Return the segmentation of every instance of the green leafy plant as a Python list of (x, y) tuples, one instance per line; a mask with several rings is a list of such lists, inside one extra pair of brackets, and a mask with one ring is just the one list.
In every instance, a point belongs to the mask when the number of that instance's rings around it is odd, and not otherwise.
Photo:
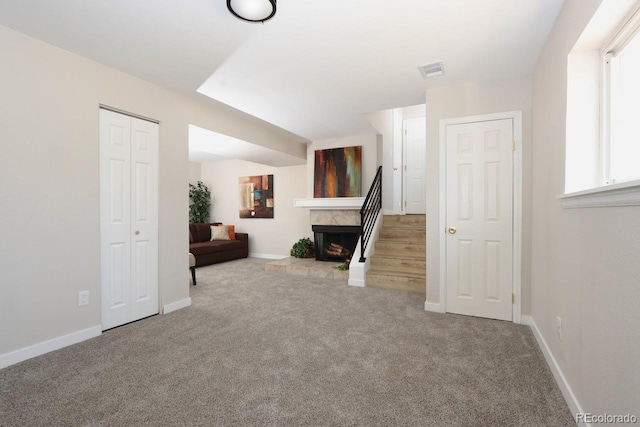
[(343, 264), (341, 264), (336, 266), (332, 266), (332, 268), (337, 270), (340, 271), (345, 271), (349, 270), (349, 264), (347, 263)]
[(293, 245), (290, 251), (290, 255), (297, 258), (307, 258), (313, 256), (313, 249), (314, 245), (310, 238), (306, 237), (301, 239)]
[(209, 222), (209, 214), (211, 206), (211, 196), (210, 191), (206, 185), (202, 181), (198, 181), (195, 185), (190, 183), (189, 184), (189, 196), (190, 200), (189, 211), (189, 221), (192, 223), (204, 223)]

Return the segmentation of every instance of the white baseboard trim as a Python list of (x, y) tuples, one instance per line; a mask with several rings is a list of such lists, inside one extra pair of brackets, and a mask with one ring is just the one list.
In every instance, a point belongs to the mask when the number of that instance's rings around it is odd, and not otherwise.
[[(531, 328), (535, 338), (547, 362), (567, 404), (575, 420), (575, 414), (584, 413), (584, 412), (561, 369), (536, 324), (534, 319), (530, 316), (522, 316), (522, 324), (529, 325)], [(581, 422), (576, 425), (583, 426), (591, 426), (590, 423)]]
[(177, 310), (191, 306), (192, 302), (191, 298), (188, 298), (167, 304), (163, 306), (163, 314), (167, 314)]
[(101, 325), (98, 325), (62, 336), (7, 353), (0, 355), (0, 370), (17, 363), (72, 345), (101, 335), (102, 331)]
[(425, 300), (424, 309), (426, 311), (440, 313), (445, 313), (445, 311), (441, 303), (434, 303), (426, 301)]
[(249, 253), (249, 257), (256, 258), (271, 259), (276, 260), (288, 258), (288, 256), (279, 255), (271, 254), (251, 253)]
[(361, 279), (351, 279), (351, 277), (348, 281), (348, 285), (350, 286), (359, 287), (365, 287), (365, 281)]

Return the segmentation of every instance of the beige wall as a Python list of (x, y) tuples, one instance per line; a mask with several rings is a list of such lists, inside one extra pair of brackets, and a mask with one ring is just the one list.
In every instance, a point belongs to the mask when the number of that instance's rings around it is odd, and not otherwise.
[(189, 162), (188, 165), (188, 181), (193, 184), (197, 183), (197, 181), (201, 180), (201, 163), (195, 162)]
[[(182, 301), (189, 297), (187, 224), (188, 220), (188, 124), (194, 124), (226, 134), (280, 148), (300, 145), (298, 140), (220, 106), (216, 103), (182, 96), (4, 28), (0, 26), (0, 49), (3, 65), (0, 69), (0, 197), (2, 203), (0, 225), (0, 355), (100, 325), (99, 188), (99, 103), (160, 120), (159, 183), (159, 277), (162, 305)], [(77, 307), (79, 290), (90, 290), (90, 305)]]
[[(212, 221), (235, 225), (237, 231), (249, 233), (249, 246), (250, 256), (273, 257), (288, 257), (292, 245), (303, 237), (313, 238), (308, 209), (293, 207), (293, 199), (306, 197), (307, 165), (278, 168), (240, 160), (225, 160), (227, 161), (206, 162), (202, 164), (202, 179), (210, 188), (212, 195)], [(274, 174), (274, 219), (256, 218), (239, 218), (239, 187), (238, 178), (242, 176), (269, 175)]]
[(440, 261), (439, 194), (439, 121), (443, 119), (522, 110), (523, 128), (523, 237), (522, 260), (522, 314), (530, 314), (530, 283), (531, 191), (531, 85), (530, 78), (516, 81), (506, 82), (469, 82), (461, 85), (428, 90), (426, 94), (427, 118), (427, 248), (427, 286), (426, 301), (433, 303), (440, 303), (439, 278), (440, 272), (439, 265)]
[(394, 194), (393, 193), (393, 177), (394, 157), (393, 110), (390, 109), (362, 115), (376, 131), (381, 139), (381, 144), (382, 152), (379, 163), (383, 165), (382, 178), (382, 183), (384, 191), (382, 193), (382, 209), (390, 215), (393, 211)]
[[(566, 125), (567, 55), (599, 4), (598, 0), (566, 0), (560, 15), (537, 65), (533, 79), (533, 154), (532, 293), (531, 316), (583, 410), (596, 414), (640, 414), (640, 312), (638, 308), (640, 301), (640, 207), (563, 209), (556, 196), (564, 192)], [(559, 315), (563, 319), (564, 339), (560, 341), (556, 332), (556, 319)]]
[(415, 118), (421, 118), (426, 116), (426, 104), (419, 104), (417, 105), (409, 106), (401, 108), (403, 120)]

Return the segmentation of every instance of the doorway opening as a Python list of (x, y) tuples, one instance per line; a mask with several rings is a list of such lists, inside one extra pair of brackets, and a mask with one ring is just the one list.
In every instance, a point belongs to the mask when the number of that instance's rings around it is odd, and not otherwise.
[[(382, 204), (384, 215), (404, 215), (408, 213), (425, 213), (426, 207), (426, 194), (421, 202), (419, 198), (426, 190), (412, 190), (416, 183), (423, 185), (426, 179), (426, 172), (424, 168), (426, 161), (426, 103), (363, 114), (363, 118), (368, 121), (380, 136), (381, 144), (379, 152), (383, 169), (382, 179), (384, 188)], [(409, 146), (405, 137), (405, 129), (411, 138)], [(411, 198), (416, 203), (407, 210)], [(423, 125), (418, 124), (421, 119)], [(407, 176), (411, 177), (407, 183)]]

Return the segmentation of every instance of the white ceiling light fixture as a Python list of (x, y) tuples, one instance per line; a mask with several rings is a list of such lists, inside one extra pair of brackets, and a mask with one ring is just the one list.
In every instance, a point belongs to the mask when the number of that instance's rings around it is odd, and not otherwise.
[(250, 22), (263, 22), (272, 18), (276, 12), (276, 0), (227, 0), (227, 6), (230, 12), (239, 19)]

